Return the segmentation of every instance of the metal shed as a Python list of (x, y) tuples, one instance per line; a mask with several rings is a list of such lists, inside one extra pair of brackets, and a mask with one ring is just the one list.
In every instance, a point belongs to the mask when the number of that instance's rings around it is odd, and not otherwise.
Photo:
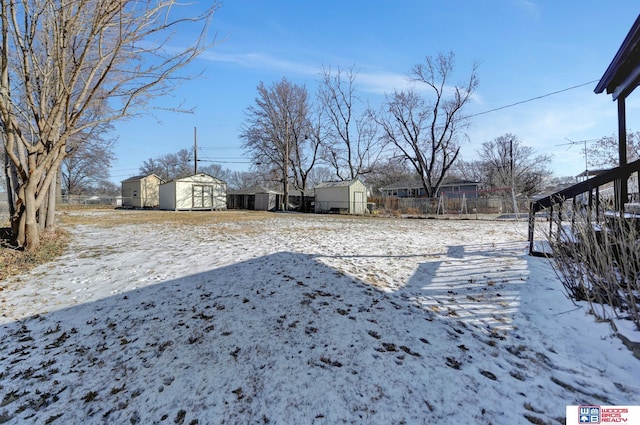
[(159, 192), (159, 196), (160, 200), (159, 205), (160, 209), (165, 210), (222, 210), (227, 208), (226, 199), (227, 183), (215, 177), (202, 173), (174, 180), (160, 185)]
[(228, 191), (227, 198), (228, 208), (233, 209), (244, 209), (270, 211), (275, 210), (279, 204), (282, 194), (279, 192), (275, 191), (259, 186), (255, 186), (253, 187)]
[(328, 182), (319, 183), (315, 188), (315, 213), (321, 213), (332, 212), (350, 214), (365, 214), (367, 211), (367, 188), (360, 180), (356, 179), (350, 181)]
[(159, 206), (159, 187), (164, 181), (154, 173), (146, 176), (138, 176), (132, 177), (121, 182), (122, 207), (135, 208), (155, 208)]

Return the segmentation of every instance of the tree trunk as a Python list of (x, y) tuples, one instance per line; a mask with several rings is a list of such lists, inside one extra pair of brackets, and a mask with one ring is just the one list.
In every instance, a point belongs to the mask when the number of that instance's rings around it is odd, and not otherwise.
[(55, 217), (58, 188), (59, 174), (57, 171), (53, 171), (54, 175), (53, 181), (50, 185), (47, 206), (47, 212), (45, 224), (45, 228), (51, 229), (55, 228)]
[(18, 229), (18, 245), (23, 247), (28, 250), (33, 251), (39, 247), (40, 237), (40, 232), (37, 219), (36, 189), (35, 184), (31, 184), (31, 178), (29, 184), (25, 185), (24, 190), (24, 198), (25, 207), (20, 222), (21, 228)]

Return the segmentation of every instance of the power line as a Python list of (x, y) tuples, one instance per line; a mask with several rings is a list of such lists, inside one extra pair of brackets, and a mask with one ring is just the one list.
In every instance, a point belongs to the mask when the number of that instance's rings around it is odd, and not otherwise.
[(504, 109), (505, 109), (519, 105), (537, 100), (557, 94), (568, 91), (588, 85), (600, 81), (598, 80), (593, 80), (588, 82), (573, 86), (563, 89), (552, 92), (546, 94), (510, 104), (496, 108), (471, 115), (466, 118), (470, 118)]

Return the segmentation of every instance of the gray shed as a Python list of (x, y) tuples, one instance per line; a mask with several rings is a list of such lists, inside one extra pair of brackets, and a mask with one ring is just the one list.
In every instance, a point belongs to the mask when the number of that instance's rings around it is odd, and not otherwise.
[(202, 173), (178, 179), (162, 184), (159, 191), (160, 199), (159, 207), (163, 210), (222, 210), (227, 208), (226, 199), (227, 183), (215, 177)]
[(155, 174), (151, 174), (146, 176), (138, 176), (132, 177), (121, 182), (122, 206), (132, 208), (155, 208), (159, 206), (159, 187), (164, 181)]
[(335, 212), (349, 214), (365, 214), (367, 211), (367, 188), (360, 180), (356, 179), (350, 181), (328, 182), (319, 183), (315, 188), (315, 212), (320, 213)]
[(275, 210), (279, 204), (282, 194), (279, 192), (275, 191), (259, 186), (255, 186), (247, 188), (228, 191), (227, 198), (228, 208), (233, 209), (243, 209), (268, 211)]

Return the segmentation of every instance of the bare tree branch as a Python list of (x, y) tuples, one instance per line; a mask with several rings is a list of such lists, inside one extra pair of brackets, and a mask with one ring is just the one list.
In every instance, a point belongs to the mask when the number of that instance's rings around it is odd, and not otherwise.
[(450, 52), (448, 55), (440, 54), (435, 58), (427, 56), (425, 63), (414, 66), (412, 77), (417, 84), (425, 84), (432, 93), (432, 97), (428, 99), (422, 98), (415, 89), (395, 93), (387, 97), (385, 111), (375, 119), (383, 130), (383, 139), (397, 149), (422, 180), (426, 195), (430, 197), (434, 196), (444, 179), (448, 171), (459, 155), (461, 141), (466, 136), (463, 131), (469, 123), (462, 113), (464, 107), (470, 100), (478, 85), (475, 64), (466, 82), (452, 86), (448, 85), (454, 70), (454, 55)]
[[(176, 0), (0, 0), (2, 31), (2, 50), (0, 54), (0, 115), (5, 135), (5, 148), (15, 177), (11, 183), (11, 190), (16, 195), (12, 207), (12, 227), (17, 244), (34, 250), (39, 244), (38, 218), (46, 215), (39, 209), (48, 207), (45, 201), (57, 170), (69, 151), (66, 144), (81, 135), (107, 124), (148, 110), (154, 98), (169, 93), (178, 82), (190, 79), (179, 72), (215, 42), (207, 33), (218, 3), (214, 2), (193, 14), (197, 7), (192, 4), (181, 4)], [(196, 33), (189, 45), (181, 47), (175, 36), (195, 28)]]

